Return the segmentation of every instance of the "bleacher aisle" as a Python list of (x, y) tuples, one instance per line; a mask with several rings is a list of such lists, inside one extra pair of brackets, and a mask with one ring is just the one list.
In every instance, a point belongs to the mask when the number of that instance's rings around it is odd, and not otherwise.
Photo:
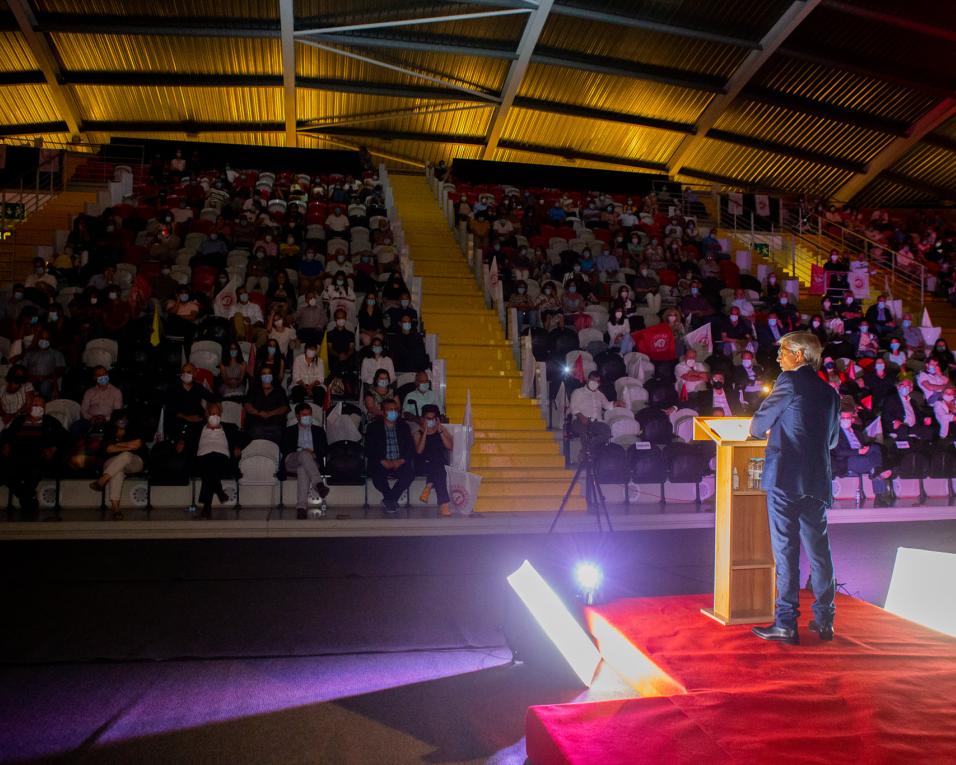
[[(565, 468), (558, 440), (546, 429), (535, 400), (520, 397), (521, 377), (495, 312), (484, 305), (483, 297), (423, 176), (392, 176), (392, 180), (398, 209), (406, 226), (406, 239), (419, 276), (423, 278), (422, 315), (427, 331), (437, 333), (441, 356), (447, 360), (447, 413), (452, 422), (462, 422), (467, 392), (471, 391), (475, 440), (471, 454), (471, 470), (483, 477), (475, 511), (556, 511), (573, 474)], [(584, 510), (584, 498), (577, 489), (567, 509)]]

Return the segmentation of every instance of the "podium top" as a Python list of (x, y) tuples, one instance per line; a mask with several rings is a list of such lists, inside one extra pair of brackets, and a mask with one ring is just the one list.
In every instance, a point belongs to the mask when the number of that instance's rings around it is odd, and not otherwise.
[(765, 446), (768, 442), (764, 439), (751, 439), (749, 436), (751, 417), (694, 417), (694, 440), (713, 440), (720, 446), (732, 445)]

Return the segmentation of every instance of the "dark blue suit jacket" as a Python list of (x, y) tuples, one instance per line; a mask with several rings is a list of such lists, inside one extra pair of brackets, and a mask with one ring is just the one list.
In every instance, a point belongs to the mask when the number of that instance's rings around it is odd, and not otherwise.
[(764, 490), (779, 489), (794, 497), (808, 495), (828, 503), (832, 502), (832, 479), (830, 461), (830, 450), (836, 447), (839, 436), (839, 394), (820, 378), (808, 364), (795, 370), (780, 373), (775, 383), (774, 389), (755, 414), (751, 423), (751, 435), (762, 439), (769, 430), (762, 484)]

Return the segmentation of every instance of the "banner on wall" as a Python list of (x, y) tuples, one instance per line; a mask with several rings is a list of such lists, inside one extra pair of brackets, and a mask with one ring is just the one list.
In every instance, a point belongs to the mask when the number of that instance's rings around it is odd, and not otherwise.
[(849, 286), (855, 298), (862, 300), (868, 299), (870, 290), (869, 283), (869, 274), (865, 272), (859, 273), (850, 273), (849, 278)]
[(821, 296), (825, 294), (826, 290), (826, 272), (822, 266), (811, 264), (811, 277), (809, 291), (810, 295), (817, 295)]
[(739, 192), (732, 192), (727, 195), (728, 199), (727, 205), (728, 213), (732, 215), (743, 215), (743, 194)]
[(754, 195), (756, 215), (763, 217), (770, 217), (771, 213), (770, 201), (768, 195)]

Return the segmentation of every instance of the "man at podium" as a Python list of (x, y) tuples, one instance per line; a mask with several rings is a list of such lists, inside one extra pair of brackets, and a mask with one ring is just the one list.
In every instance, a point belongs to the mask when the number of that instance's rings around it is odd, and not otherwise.
[(793, 644), (799, 643), (797, 623), (799, 612), (799, 557), (801, 539), (810, 561), (811, 581), (815, 599), (810, 627), (825, 641), (833, 638), (835, 582), (827, 529), (826, 509), (832, 502), (832, 482), (829, 451), (837, 445), (839, 430), (839, 395), (817, 375), (822, 351), (820, 340), (810, 332), (791, 332), (781, 339), (777, 358), (782, 370), (772, 391), (752, 418), (750, 429), (753, 438), (769, 438), (761, 484), (766, 493), (777, 586), (774, 624), (753, 628), (753, 633), (763, 639)]

